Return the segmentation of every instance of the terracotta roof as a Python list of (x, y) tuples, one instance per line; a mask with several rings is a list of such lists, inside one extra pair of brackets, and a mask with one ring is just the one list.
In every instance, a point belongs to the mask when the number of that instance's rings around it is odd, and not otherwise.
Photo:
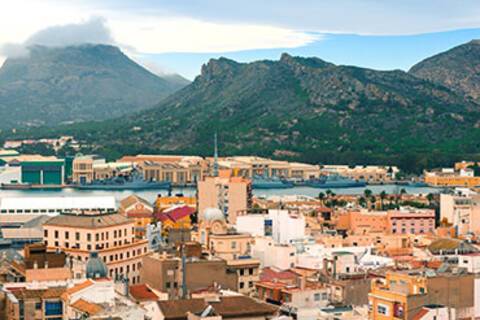
[(28, 299), (43, 299), (56, 298), (60, 298), (65, 291), (65, 287), (53, 287), (55, 288), (41, 289), (34, 289), (34, 290), (23, 288), (12, 288), (8, 289), (16, 298), (21, 300)]
[(161, 311), (163, 314), (166, 320), (176, 320), (187, 319), (187, 312), (197, 313), (201, 312), (206, 308), (206, 304), (204, 299), (187, 299), (185, 300), (173, 300), (161, 301), (157, 302)]
[(81, 299), (80, 299), (75, 302), (70, 306), (80, 311), (89, 315), (93, 315), (97, 314), (102, 311), (104, 311), (102, 307), (94, 303), (91, 303), (85, 300)]
[(164, 301), (159, 301), (158, 304), (166, 320), (182, 320), (187, 319), (187, 312), (198, 313), (202, 312), (209, 304), (212, 306), (216, 313), (225, 318), (247, 317), (251, 317), (263, 315), (272, 315), (276, 313), (277, 307), (267, 304), (245, 296), (224, 296), (218, 301), (213, 301), (208, 303), (201, 299), (176, 300)]
[(89, 287), (94, 284), (94, 282), (90, 280), (87, 280), (70, 288), (66, 290), (66, 293), (70, 295), (71, 295), (84, 289)]
[(135, 300), (140, 301), (154, 300), (155, 301), (159, 299), (159, 296), (156, 295), (148, 285), (144, 284), (139, 284), (137, 285), (130, 285), (129, 290), (130, 294)]
[(261, 273), (260, 276), (260, 280), (265, 281), (269, 281), (280, 280), (278, 281), (285, 280), (294, 280), (297, 278), (297, 274), (293, 272), (288, 270), (282, 271), (276, 271), (270, 268), (264, 268)]
[(89, 215), (83, 215), (63, 214), (53, 217), (47, 221), (44, 225), (63, 226), (69, 227), (92, 228), (103, 228), (118, 225), (128, 224), (130, 220), (124, 216), (120, 214), (115, 213), (113, 214)]
[(420, 311), (413, 316), (412, 320), (419, 320), (423, 318), (426, 314), (428, 314), (429, 311), (427, 309), (423, 308)]
[(120, 209), (125, 209), (138, 202), (139, 202), (148, 207), (152, 208), (152, 204), (151, 204), (146, 200), (136, 195), (131, 195), (125, 198), (120, 201)]

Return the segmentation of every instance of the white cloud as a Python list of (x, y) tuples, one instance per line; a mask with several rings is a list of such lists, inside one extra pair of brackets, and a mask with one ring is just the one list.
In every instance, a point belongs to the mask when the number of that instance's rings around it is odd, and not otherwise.
[[(187, 17), (166, 15), (154, 16), (135, 11), (115, 11), (86, 5), (79, 5), (78, 1), (69, 2), (70, 6), (58, 1), (19, 0), (15, 1), (6, 0), (0, 11), (0, 30), (15, 30), (15, 32), (0, 32), (0, 47), (4, 46), (3, 54), (19, 53), (22, 47), (14, 44), (26, 44), (37, 43), (48, 45), (74, 44), (79, 42), (110, 43), (119, 44), (123, 49), (132, 53), (203, 52), (224, 52), (257, 49), (278, 48), (291, 48), (305, 45), (320, 38), (319, 36), (286, 28), (252, 23), (248, 24), (236, 23), (213, 23)], [(92, 17), (104, 17), (92, 19)]]

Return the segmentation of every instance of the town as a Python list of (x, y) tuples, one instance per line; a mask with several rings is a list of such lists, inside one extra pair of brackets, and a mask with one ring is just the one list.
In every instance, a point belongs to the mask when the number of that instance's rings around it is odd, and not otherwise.
[[(367, 166), (313, 165), (249, 156), (219, 157), (216, 147), (213, 157), (158, 155), (125, 156), (112, 163), (97, 155), (77, 155), (66, 159), (19, 153), (12, 148), (0, 151), (3, 168), (0, 177), (14, 178), (1, 185), (5, 189), (0, 201), (1, 312), (5, 319), (261, 319), (473, 319), (480, 316), (480, 242), (480, 200), (477, 189), (480, 179), (475, 173), (478, 163), (466, 161), (455, 163), (452, 169), (430, 170), (408, 182), (403, 181), (391, 192), (370, 190), (398, 184), (399, 169), (391, 166)], [(157, 192), (153, 200), (141, 197), (145, 190)], [(308, 188), (315, 196), (302, 195), (299, 188)], [(275, 194), (261, 195), (263, 190)]]

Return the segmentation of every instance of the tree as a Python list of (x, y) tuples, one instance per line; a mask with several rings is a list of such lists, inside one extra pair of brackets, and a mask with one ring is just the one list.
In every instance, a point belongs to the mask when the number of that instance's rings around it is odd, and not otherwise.
[(364, 208), (365, 208), (367, 203), (366, 204), (366, 200), (363, 196), (359, 198), (358, 201), (359, 205)]
[(385, 200), (387, 196), (387, 192), (386, 194), (385, 190), (384, 190), (380, 193), (381, 205), (382, 210), (384, 210), (384, 200)]
[(322, 205), (324, 204), (325, 194), (324, 192), (320, 192), (318, 195), (318, 199), (321, 201)]

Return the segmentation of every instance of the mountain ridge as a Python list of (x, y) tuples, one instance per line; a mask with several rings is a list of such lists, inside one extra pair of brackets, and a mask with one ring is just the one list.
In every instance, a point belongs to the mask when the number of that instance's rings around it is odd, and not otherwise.
[(479, 146), (480, 108), (475, 101), (444, 85), (400, 70), (380, 71), (353, 66), (336, 65), (318, 58), (294, 57), (284, 53), (279, 60), (263, 60), (246, 63), (240, 63), (226, 58), (212, 59), (202, 66), (201, 73), (192, 83), (164, 99), (153, 108), (117, 120), (68, 128), (69, 132), (96, 145), (92, 151), (116, 155), (124, 153), (157, 152), (191, 153), (206, 155), (211, 153), (211, 144), (213, 133), (218, 131), (223, 154), (256, 154), (312, 162), (360, 164), (369, 163), (387, 163), (400, 165), (411, 170), (443, 164), (464, 155), (478, 157)]
[[(108, 45), (90, 44), (61, 47), (30, 46), (28, 56), (7, 59), (0, 69), (0, 113), (6, 121), (2, 124), (3, 128), (27, 126), (50, 125), (65, 122), (76, 122), (106, 119), (121, 116), (136, 110), (146, 109), (183, 86), (177, 78), (173, 81), (159, 77), (130, 59), (117, 47)], [(15, 114), (10, 113), (12, 108), (16, 110)]]

